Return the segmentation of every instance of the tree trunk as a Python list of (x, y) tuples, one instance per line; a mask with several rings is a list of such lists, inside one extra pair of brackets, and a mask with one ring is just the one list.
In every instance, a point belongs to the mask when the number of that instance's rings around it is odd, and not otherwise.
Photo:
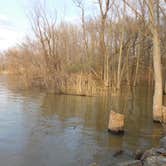
[(153, 117), (154, 121), (161, 121), (162, 119), (162, 80), (161, 65), (161, 61), (160, 46), (160, 42), (159, 35), (156, 29), (154, 29), (153, 32), (153, 61), (154, 73), (155, 85), (154, 89), (153, 104)]
[(117, 113), (113, 111), (110, 111), (109, 119), (108, 130), (109, 131), (113, 133), (123, 133), (124, 131), (124, 124), (125, 118), (123, 114)]
[(158, 27), (156, 24), (155, 17), (154, 5), (154, 1), (153, 0), (149, 0), (150, 19), (150, 26), (153, 38), (152, 37), (153, 43), (153, 60), (154, 76), (155, 84), (154, 88), (153, 105), (153, 120), (161, 122), (162, 120), (162, 78), (161, 65), (161, 61), (160, 44), (160, 40), (159, 36)]

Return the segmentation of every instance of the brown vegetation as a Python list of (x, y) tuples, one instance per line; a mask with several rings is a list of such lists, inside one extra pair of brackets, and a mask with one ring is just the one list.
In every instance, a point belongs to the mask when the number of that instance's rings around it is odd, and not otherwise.
[[(30, 87), (35, 86), (48, 89), (60, 93), (65, 93), (83, 95), (93, 95), (105, 93), (107, 88), (116, 91), (120, 90), (123, 85), (128, 86), (131, 88), (140, 84), (153, 84), (153, 53), (152, 49), (154, 44), (154, 38), (152, 29), (152, 22), (148, 21), (154, 16), (148, 14), (149, 10), (148, 1), (140, 0), (133, 6), (132, 2), (115, 0), (114, 1), (104, 0), (96, 0), (97, 3), (91, 5), (98, 5), (99, 15), (96, 17), (86, 17), (86, 13), (84, 9), (84, 0), (75, 0), (74, 4), (81, 9), (81, 18), (82, 26), (75, 24), (60, 22), (62, 23), (57, 22), (56, 16), (49, 15), (49, 12), (44, 7), (36, 8), (31, 15), (31, 22), (34, 35), (33, 39), (29, 37), (18, 47), (7, 50), (4, 54), (5, 56), (3, 68), (18, 75), (26, 87)], [(158, 27), (159, 31), (157, 31), (160, 42), (160, 49), (163, 67), (165, 63), (166, 33), (166, 21), (164, 13), (164, 2), (160, 2), (158, 5), (158, 12), (157, 17), (159, 22)]]

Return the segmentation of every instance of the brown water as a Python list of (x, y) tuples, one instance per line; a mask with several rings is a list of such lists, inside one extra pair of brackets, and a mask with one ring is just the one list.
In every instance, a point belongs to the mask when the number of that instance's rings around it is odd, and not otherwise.
[[(125, 93), (119, 97), (85, 97), (58, 95), (32, 90), (27, 91), (18, 89), (13, 86), (13, 82), (8, 82), (5, 77), (1, 76), (0, 79), (0, 165), (5, 166), (87, 166), (94, 162), (102, 166), (114, 165), (118, 162), (130, 159), (130, 157), (126, 155), (122, 155), (118, 157), (113, 157), (114, 152), (119, 149), (124, 149), (128, 151), (133, 151), (137, 149), (145, 149), (153, 146), (157, 146), (159, 138), (162, 136), (162, 127), (158, 124), (153, 124), (152, 119), (152, 90), (143, 87), (138, 89), (131, 94)], [(124, 111), (126, 115), (125, 132), (124, 136), (116, 136), (107, 133), (108, 114), (111, 109)]]

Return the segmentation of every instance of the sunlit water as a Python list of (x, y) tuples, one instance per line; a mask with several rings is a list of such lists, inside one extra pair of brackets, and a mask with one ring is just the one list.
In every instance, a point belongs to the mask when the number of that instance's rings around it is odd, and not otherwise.
[[(12, 83), (8, 82), (4, 76), (0, 76), (0, 165), (3, 166), (87, 166), (94, 162), (101, 166), (114, 165), (118, 162), (130, 159), (130, 157), (126, 155), (122, 155), (117, 157), (113, 157), (114, 152), (120, 149), (124, 149), (127, 151), (134, 151), (137, 149), (145, 149), (153, 146), (157, 146), (159, 138), (162, 136), (162, 127), (158, 124), (153, 124), (152, 119), (152, 92), (146, 88), (142, 88), (129, 95), (124, 93), (121, 97), (85, 97), (58, 95), (46, 93), (34, 90), (25, 91), (15, 88)], [(108, 116), (111, 109), (117, 110), (126, 114), (125, 128), (125, 132), (124, 136), (118, 136), (112, 135), (107, 132)]]

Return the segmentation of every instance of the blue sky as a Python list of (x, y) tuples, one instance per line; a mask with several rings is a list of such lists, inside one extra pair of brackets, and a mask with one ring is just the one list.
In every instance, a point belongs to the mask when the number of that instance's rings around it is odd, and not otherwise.
[[(30, 33), (30, 26), (27, 15), (31, 8), (35, 5), (39, 4), (39, 1), (42, 2), (43, 0), (0, 0), (0, 46), (0, 50), (3, 50), (15, 45), (23, 40), (23, 39), (26, 35)], [(65, 18), (66, 21), (73, 21), (79, 20), (80, 16), (79, 9), (75, 7), (75, 6), (72, 1), (73, 0), (45, 0), (47, 3), (48, 8), (53, 9), (55, 9), (57, 12), (58, 19)], [(86, 0), (87, 3), (87, 1), (91, 2), (94, 0)]]
[(0, 0), (0, 38), (0, 50), (5, 49), (17, 42), (19, 39), (20, 41), (22, 37), (26, 30), (27, 26), (26, 19), (22, 5), (23, 5), (21, 0)]

